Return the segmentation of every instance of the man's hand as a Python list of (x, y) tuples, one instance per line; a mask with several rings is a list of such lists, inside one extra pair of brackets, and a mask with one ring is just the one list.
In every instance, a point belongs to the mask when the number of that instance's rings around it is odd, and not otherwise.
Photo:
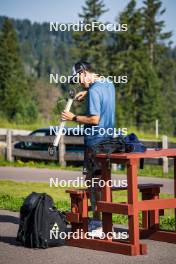
[(61, 116), (61, 120), (64, 121), (72, 121), (74, 116), (76, 116), (71, 112), (63, 111), (65, 112), (62, 112)]
[(78, 93), (77, 93), (75, 97), (75, 99), (77, 99), (79, 101), (83, 100), (87, 93), (87, 91), (82, 91)]

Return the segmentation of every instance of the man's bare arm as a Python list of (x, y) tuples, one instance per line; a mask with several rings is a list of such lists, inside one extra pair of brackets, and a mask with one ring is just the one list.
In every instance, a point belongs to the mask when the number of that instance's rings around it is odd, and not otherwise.
[[(93, 115), (89, 116), (78, 116), (76, 117), (76, 121), (83, 124), (88, 124), (97, 125), (99, 123), (100, 117), (96, 115)], [(75, 116), (76, 115), (71, 112), (63, 111), (61, 117), (62, 121), (73, 121), (73, 119)]]
[(95, 115), (91, 116), (77, 116), (77, 122), (84, 124), (88, 124), (97, 125), (99, 123), (100, 117)]

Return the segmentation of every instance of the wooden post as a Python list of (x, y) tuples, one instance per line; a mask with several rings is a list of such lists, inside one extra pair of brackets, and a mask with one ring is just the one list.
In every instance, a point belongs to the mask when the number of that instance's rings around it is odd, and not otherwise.
[(59, 158), (59, 164), (62, 166), (66, 166), (65, 157), (65, 155), (66, 149), (64, 141), (64, 137), (62, 134), (59, 144), (59, 152), (58, 150)]
[(6, 151), (7, 149), (6, 153), (6, 157), (7, 161), (13, 161), (12, 152), (12, 132), (9, 128), (9, 130), (7, 130), (6, 141), (7, 146)]
[(157, 140), (159, 135), (158, 122), (158, 118), (155, 122), (155, 130), (156, 138)]
[[(163, 173), (166, 174), (168, 173), (168, 158), (167, 157), (163, 157)], [(162, 147), (163, 149), (167, 149), (168, 147), (168, 137), (164, 135), (162, 137)]]
[(117, 164), (113, 163), (112, 164), (112, 171), (116, 171), (117, 169)]

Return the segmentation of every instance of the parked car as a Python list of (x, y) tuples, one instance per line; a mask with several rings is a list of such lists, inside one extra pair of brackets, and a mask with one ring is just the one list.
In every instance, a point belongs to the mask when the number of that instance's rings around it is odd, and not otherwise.
[[(48, 151), (49, 143), (44, 143), (26, 142), (21, 141), (14, 144), (14, 148), (17, 149), (39, 151)], [(46, 136), (55, 136), (55, 134), (57, 127), (54, 127), (54, 125), (50, 131), (50, 127), (46, 128), (43, 128), (35, 130), (28, 135), (37, 136), (41, 136), (39, 137)], [(66, 152), (84, 152), (84, 145), (82, 144), (78, 145), (72, 144), (67, 144), (66, 147)], [(83, 135), (81, 133), (81, 129), (78, 129), (76, 135), (75, 134), (73, 129), (76, 129), (73, 127), (66, 127), (66, 136), (75, 136), (75, 137)], [(58, 128), (59, 130), (59, 127)], [(26, 158), (25, 159), (26, 161)]]

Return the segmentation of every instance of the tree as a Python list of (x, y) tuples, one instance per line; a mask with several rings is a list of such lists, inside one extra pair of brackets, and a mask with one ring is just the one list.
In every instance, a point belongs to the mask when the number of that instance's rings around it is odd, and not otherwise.
[(0, 100), (1, 102), (0, 107), (0, 111), (10, 120), (15, 120), (16, 118), (21, 121), (25, 118), (36, 118), (36, 107), (32, 101), (31, 103), (30, 96), (28, 99), (27, 84), (26, 79), (24, 74), (17, 38), (15, 30), (14, 30), (11, 22), (9, 19), (5, 19), (0, 37)]
[(146, 127), (157, 118), (159, 118), (160, 112), (160, 82), (155, 70), (151, 66), (144, 43), (143, 33), (143, 19), (141, 9), (136, 9), (136, 0), (131, 0), (125, 9), (120, 15), (118, 21), (121, 24), (128, 24), (128, 32), (114, 32), (112, 35), (113, 42), (112, 46), (109, 50), (109, 56), (111, 59), (111, 73), (114, 75), (127, 75), (128, 79), (128, 84), (117, 84), (117, 122), (118, 126), (136, 126), (139, 128), (144, 128)]
[(159, 0), (147, 0), (143, 1), (144, 5), (143, 10), (143, 16), (144, 28), (143, 32), (144, 40), (146, 44), (148, 50), (148, 54), (150, 59), (150, 61), (153, 65), (156, 61), (156, 52), (157, 48), (158, 44), (159, 41), (163, 41), (169, 39), (171, 36), (171, 32), (167, 32), (163, 33), (162, 31), (164, 27), (165, 24), (163, 20), (157, 21), (157, 17), (162, 15), (165, 13), (165, 9), (161, 10), (162, 4), (163, 3)]
[(166, 10), (162, 8), (162, 2), (159, 0), (145, 0), (143, 10), (143, 19), (144, 27), (143, 34), (146, 47), (148, 55), (150, 59), (151, 64), (157, 73), (157, 75), (160, 80), (160, 91), (161, 89), (160, 105), (161, 113), (159, 122), (160, 124), (160, 130), (166, 133), (173, 133), (175, 129), (175, 122), (176, 110), (174, 100), (176, 93), (175, 70), (175, 63), (169, 54), (170, 47), (166, 43), (170, 44), (169, 39), (173, 32), (164, 32), (165, 23), (163, 20), (159, 20), (159, 17), (163, 15)]
[[(94, 31), (87, 31), (85, 30), (77, 32), (73, 32), (74, 43), (75, 47), (73, 50), (74, 54), (74, 58), (78, 60), (82, 60), (89, 61), (92, 65), (92, 66), (97, 72), (101, 74), (105, 74), (106, 66), (106, 48), (105, 50), (106, 42), (105, 44), (106, 35), (105, 31), (101, 31), (96, 27)], [(86, 0), (85, 5), (83, 8), (82, 14), (79, 14), (80, 19), (86, 24), (88, 24), (94, 22), (98, 22), (98, 24), (101, 24), (99, 20), (102, 14), (103, 14), (107, 11), (104, 4), (102, 0)]]

